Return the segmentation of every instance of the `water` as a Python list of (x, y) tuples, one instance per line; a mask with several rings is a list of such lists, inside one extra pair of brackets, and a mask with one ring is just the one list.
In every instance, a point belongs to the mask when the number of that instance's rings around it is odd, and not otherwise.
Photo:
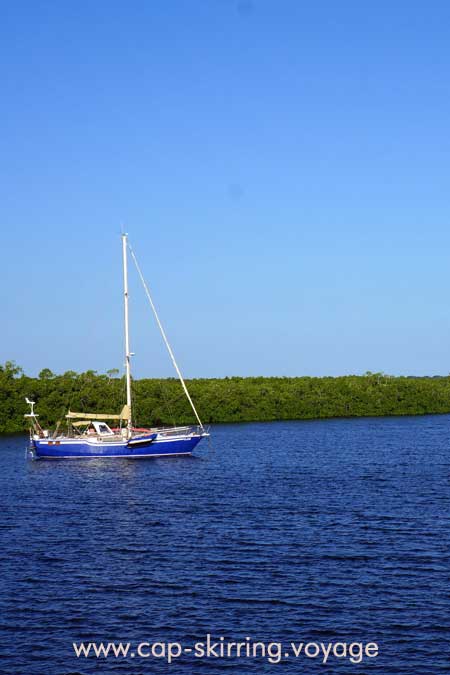
[[(203, 441), (195, 458), (97, 461), (27, 462), (24, 455), (25, 437), (0, 438), (1, 561), (0, 596), (2, 644), (0, 672), (24, 675), (58, 675), (100, 673), (220, 673), (330, 673), (425, 675), (448, 672), (450, 551), (450, 416), (340, 420), (217, 426), (214, 430), (214, 451)], [(378, 642), (380, 655), (356, 666), (345, 659), (330, 658), (326, 665), (308, 657), (286, 658), (276, 665), (263, 658), (198, 659), (184, 654), (174, 665), (155, 658), (75, 658), (73, 641), (178, 641), (188, 646), (210, 635), (237, 641), (247, 637), (268, 642)]]

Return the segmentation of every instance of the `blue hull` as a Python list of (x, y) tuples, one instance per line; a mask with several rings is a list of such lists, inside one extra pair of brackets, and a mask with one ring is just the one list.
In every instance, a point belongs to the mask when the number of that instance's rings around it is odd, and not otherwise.
[(142, 439), (134, 439), (131, 443), (127, 441), (111, 443), (104, 442), (100, 444), (90, 443), (86, 441), (74, 441), (70, 439), (63, 439), (59, 441), (36, 440), (32, 441), (32, 449), (38, 459), (87, 458), (140, 458), (177, 455), (190, 455), (203, 436), (198, 436), (190, 436), (183, 439), (164, 440)]

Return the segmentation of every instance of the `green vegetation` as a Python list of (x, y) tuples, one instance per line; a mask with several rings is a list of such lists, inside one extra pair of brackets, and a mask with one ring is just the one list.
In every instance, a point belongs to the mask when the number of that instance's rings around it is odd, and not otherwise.
[[(187, 382), (190, 392), (204, 423), (285, 420), (360, 416), (411, 415), (450, 412), (450, 377), (421, 378), (409, 377), (394, 377), (379, 373), (367, 373), (363, 376), (325, 377), (269, 377), (235, 377), (220, 379), (197, 379)], [(46, 368), (41, 371), (38, 378), (29, 378), (14, 362), (6, 362), (0, 369), (0, 433), (20, 432), (28, 428), (23, 416), (29, 410), (24, 400), (26, 396), (36, 401), (41, 424), (50, 427), (63, 418), (69, 408), (75, 411), (119, 412), (125, 400), (125, 378), (117, 378), (118, 371), (114, 369), (105, 374), (88, 371), (80, 374), (70, 371), (58, 376)], [(133, 380), (135, 426), (191, 423), (195, 421), (177, 379)]]

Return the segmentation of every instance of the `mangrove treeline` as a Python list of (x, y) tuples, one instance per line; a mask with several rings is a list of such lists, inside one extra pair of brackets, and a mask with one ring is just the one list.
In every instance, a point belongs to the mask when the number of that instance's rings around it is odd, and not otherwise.
[[(186, 382), (203, 423), (287, 420), (321, 418), (363, 416), (408, 415), (450, 412), (450, 377), (417, 378), (413, 377), (394, 377), (379, 373), (367, 373), (361, 376), (323, 377), (232, 377), (221, 379), (194, 379)], [(125, 399), (125, 383), (116, 369), (102, 375), (90, 370), (79, 374), (71, 371), (57, 376), (48, 369), (42, 370), (37, 378), (28, 377), (14, 362), (6, 362), (0, 369), (0, 433), (20, 432), (28, 428), (23, 415), (28, 411), (25, 396), (37, 402), (36, 409), (43, 427), (52, 426), (66, 414), (67, 410), (86, 412), (120, 412)], [(148, 426), (195, 423), (194, 418), (178, 379), (135, 379), (132, 384), (134, 397), (134, 426)]]

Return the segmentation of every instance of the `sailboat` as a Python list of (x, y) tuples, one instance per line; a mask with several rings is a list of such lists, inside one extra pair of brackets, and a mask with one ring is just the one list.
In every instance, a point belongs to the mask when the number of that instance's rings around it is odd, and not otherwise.
[[(30, 412), (25, 415), (30, 424), (30, 449), (33, 456), (38, 459), (101, 458), (142, 458), (181, 455), (190, 455), (201, 440), (210, 434), (203, 425), (191, 398), (167, 338), (133, 250), (129, 244), (127, 234), (122, 234), (122, 248), (124, 295), (125, 368), (126, 380), (126, 402), (120, 413), (74, 412), (69, 410), (66, 416), (67, 428), (66, 433), (58, 433), (58, 426), (53, 432), (42, 428), (39, 422), (39, 415), (34, 412), (35, 402), (27, 398), (26, 402), (30, 407)], [(196, 426), (184, 426), (142, 429), (133, 427), (131, 379), (131, 357), (129, 333), (128, 255), (129, 249), (164, 341), (183, 388), (197, 421)]]

